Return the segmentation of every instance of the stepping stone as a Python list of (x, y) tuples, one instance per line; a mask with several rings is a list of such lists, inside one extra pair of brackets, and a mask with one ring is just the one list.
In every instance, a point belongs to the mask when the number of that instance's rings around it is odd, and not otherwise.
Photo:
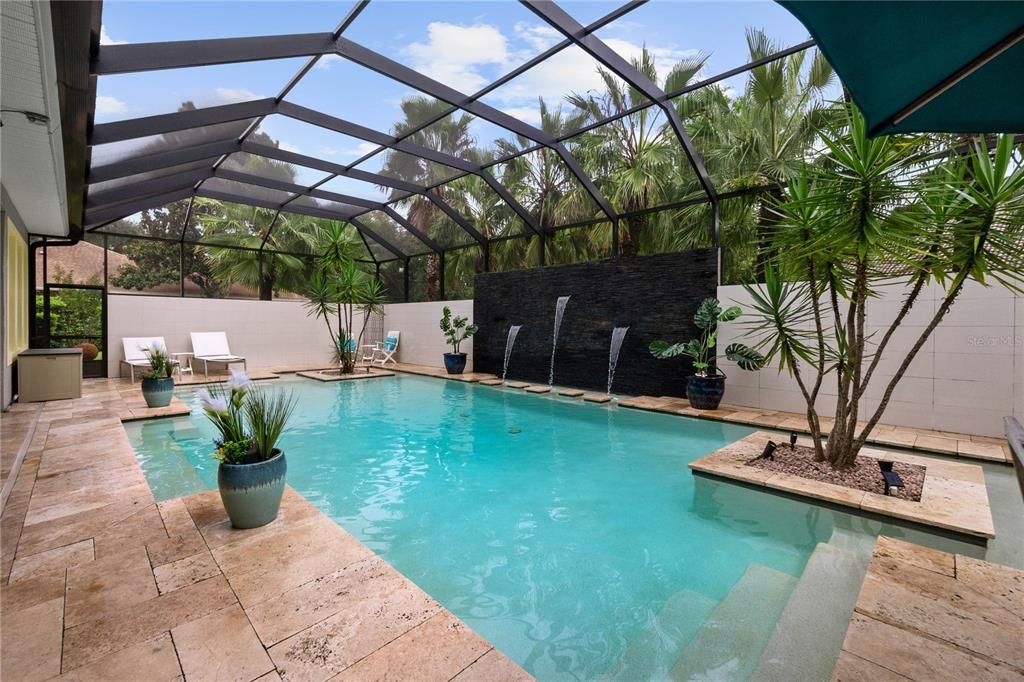
[(611, 401), (611, 397), (605, 394), (595, 393), (584, 393), (582, 396), (583, 400), (594, 403), (607, 403)]
[(716, 601), (697, 592), (684, 589), (670, 596), (649, 625), (631, 640), (628, 647), (616, 663), (602, 676), (602, 680), (666, 680), (673, 665), (682, 650), (701, 628), (708, 616), (717, 605)]
[(499, 379), (484, 379), (479, 381), (480, 385), (493, 386), (499, 386), (504, 383)]
[(551, 391), (551, 387), (542, 385), (532, 385), (526, 387), (525, 390), (526, 392), (536, 394), (540, 394), (547, 393)]
[[(855, 537), (842, 534), (837, 540), (847, 546), (819, 543), (810, 557), (763, 653), (753, 679), (786, 682), (793, 679), (793, 671), (798, 670), (805, 679), (829, 679), (843, 644), (847, 629), (871, 554), (870, 543), (855, 547)], [(871, 536), (860, 535), (867, 540)]]
[(679, 680), (704, 679), (750, 679), (798, 580), (793, 576), (761, 564), (753, 563), (714, 610), (701, 629), (689, 643), (671, 671), (669, 678)]
[(521, 389), (526, 388), (531, 385), (527, 382), (515, 381), (505, 381), (505, 386), (510, 388)]
[(580, 397), (584, 395), (584, 391), (577, 389), (563, 389), (558, 392), (558, 395), (569, 397)]

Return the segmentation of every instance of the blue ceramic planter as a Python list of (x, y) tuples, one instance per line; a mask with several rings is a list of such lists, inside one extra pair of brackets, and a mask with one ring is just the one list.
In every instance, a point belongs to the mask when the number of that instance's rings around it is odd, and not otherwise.
[(726, 377), (721, 375), (707, 377), (691, 376), (687, 386), (687, 396), (692, 407), (702, 410), (712, 410), (717, 409), (724, 395)]
[(159, 407), (165, 407), (170, 404), (173, 397), (174, 383), (173, 378), (169, 377), (163, 378), (144, 378), (141, 383), (142, 393), (148, 407), (152, 408)]
[(445, 367), (448, 374), (462, 374), (467, 363), (467, 357), (465, 353), (445, 353), (444, 356)]
[(218, 486), (222, 502), (234, 528), (242, 529), (259, 527), (267, 524), (274, 520), (278, 513), (284, 489), (287, 469), (286, 460), (283, 452), (275, 450), (276, 455), (266, 461), (250, 464), (232, 464), (220, 463), (218, 471)]

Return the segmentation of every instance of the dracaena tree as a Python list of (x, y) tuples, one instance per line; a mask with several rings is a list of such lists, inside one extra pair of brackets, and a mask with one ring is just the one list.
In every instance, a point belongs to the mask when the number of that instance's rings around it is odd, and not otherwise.
[[(761, 339), (759, 348), (768, 359), (793, 376), (805, 400), (807, 418), (818, 458), (837, 468), (849, 467), (881, 418), (897, 386), (928, 338), (949, 312), (969, 281), (1021, 291), (1024, 278), (1024, 169), (1010, 136), (999, 137), (991, 147), (983, 140), (973, 143), (965, 155), (950, 148), (935, 154), (933, 136), (868, 137), (863, 117), (851, 106), (840, 123), (820, 135), (824, 154), (800, 170), (775, 208), (777, 219), (764, 285), (746, 287), (753, 300), (754, 332)], [(927, 285), (937, 285), (940, 295), (928, 320), (905, 351), (893, 348), (892, 340), (911, 311), (918, 308)], [(894, 319), (881, 329), (868, 330), (868, 310), (883, 286), (901, 283), (907, 292)], [(826, 381), (835, 383), (836, 405), (830, 425), (819, 412), (818, 398)], [(879, 369), (882, 358), (895, 363), (891, 375), (882, 376)], [(870, 386), (878, 400), (866, 401)], [(866, 407), (866, 421), (857, 419)]]

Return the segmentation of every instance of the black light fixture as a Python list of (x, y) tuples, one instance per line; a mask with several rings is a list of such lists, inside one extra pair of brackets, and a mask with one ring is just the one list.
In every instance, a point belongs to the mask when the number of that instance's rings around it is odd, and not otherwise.
[(791, 448), (795, 448), (797, 441), (798, 436), (796, 432), (791, 432), (789, 436), (789, 444)]
[(772, 461), (774, 460), (774, 452), (778, 445), (773, 441), (769, 440), (766, 445), (763, 451), (759, 457), (759, 459), (766, 459)]

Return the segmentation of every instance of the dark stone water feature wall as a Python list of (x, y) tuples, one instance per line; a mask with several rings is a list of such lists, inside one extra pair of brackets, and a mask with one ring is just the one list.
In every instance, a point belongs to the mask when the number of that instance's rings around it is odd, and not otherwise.
[(701, 300), (717, 295), (717, 251), (709, 249), (564, 266), (552, 266), (501, 273), (481, 273), (475, 279), (474, 320), (481, 328), (473, 340), (474, 370), (501, 375), (509, 326), (522, 325), (509, 363), (508, 378), (546, 385), (548, 379), (556, 302), (559, 296), (570, 295), (559, 334), (554, 384), (606, 391), (610, 340), (614, 327), (629, 326), (619, 357), (613, 393), (685, 396), (685, 378), (693, 370), (686, 357), (664, 361), (653, 358), (647, 348), (652, 340), (663, 339), (672, 342), (696, 338), (698, 332), (692, 318)]

